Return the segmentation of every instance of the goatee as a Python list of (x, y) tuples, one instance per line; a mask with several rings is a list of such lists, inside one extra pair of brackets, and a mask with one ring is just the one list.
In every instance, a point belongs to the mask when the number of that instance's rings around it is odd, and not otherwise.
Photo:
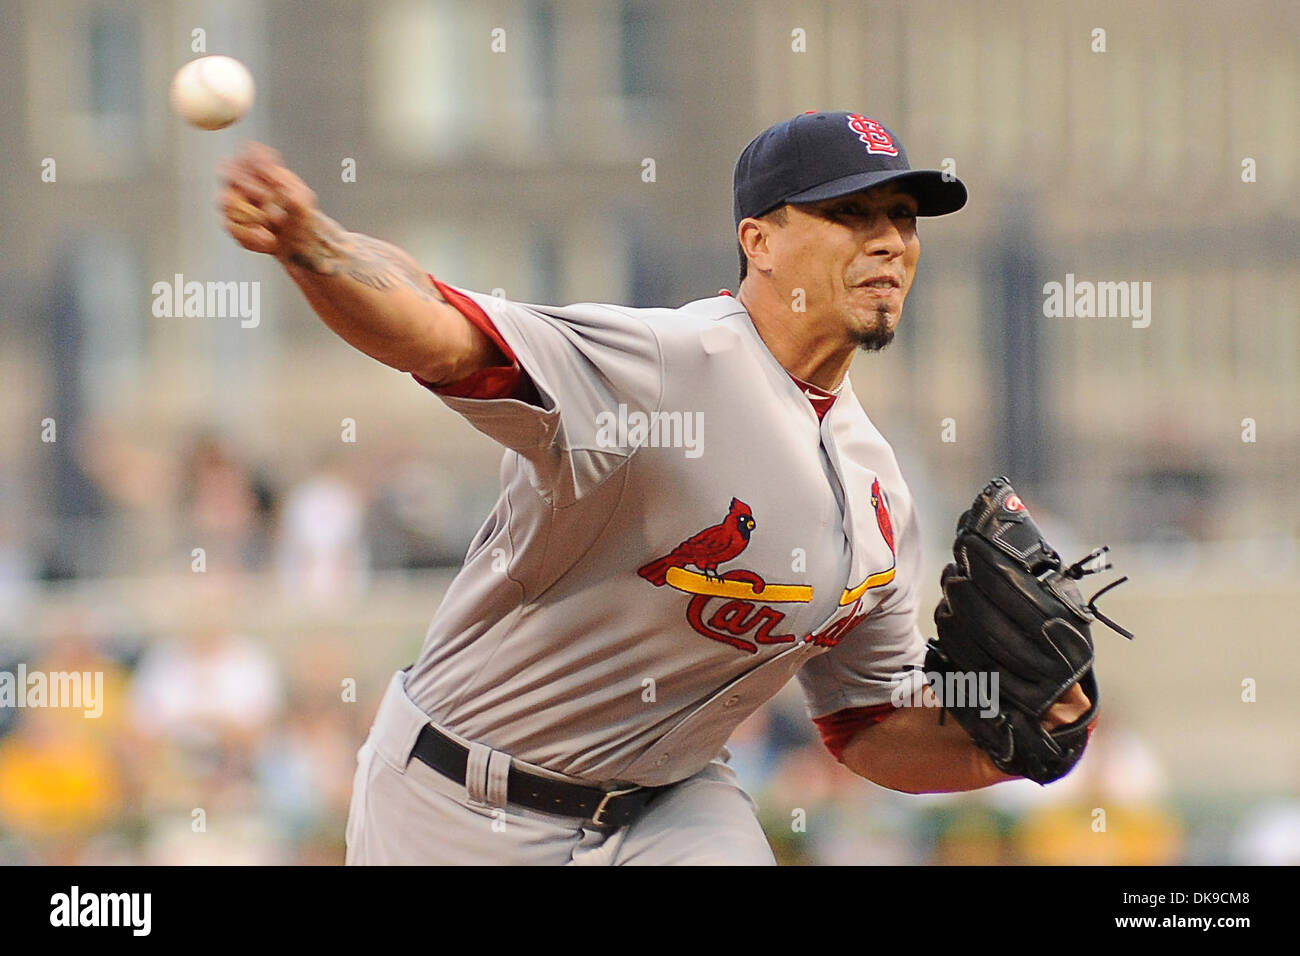
[(860, 349), (864, 351), (880, 351), (886, 348), (892, 341), (894, 337), (894, 332), (889, 323), (889, 312), (887, 307), (882, 306), (876, 310), (875, 320), (866, 327), (855, 331), (853, 338)]

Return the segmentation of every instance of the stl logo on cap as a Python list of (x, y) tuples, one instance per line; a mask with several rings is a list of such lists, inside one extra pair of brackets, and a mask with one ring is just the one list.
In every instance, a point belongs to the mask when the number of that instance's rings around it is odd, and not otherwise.
[(878, 122), (860, 114), (849, 114), (847, 120), (849, 128), (857, 134), (859, 139), (865, 144), (868, 153), (898, 156), (898, 148), (889, 132)]

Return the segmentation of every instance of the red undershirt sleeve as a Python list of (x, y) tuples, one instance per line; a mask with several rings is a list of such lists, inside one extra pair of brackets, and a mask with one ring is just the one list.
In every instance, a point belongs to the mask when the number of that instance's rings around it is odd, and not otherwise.
[(824, 744), (837, 761), (842, 761), (843, 750), (859, 730), (882, 722), (898, 709), (891, 702), (845, 709), (814, 719)]
[(442, 385), (431, 384), (412, 372), (412, 377), (420, 384), (439, 395), (473, 399), (494, 399), (513, 398), (533, 404), (537, 402), (536, 391), (530, 379), (522, 369), (513, 351), (505, 341), (481, 307), (474, 301), (430, 275), (429, 277), (447, 300), (494, 343), (509, 364), (484, 368), (458, 381)]
[[(891, 702), (862, 707), (848, 708), (814, 719), (824, 744), (837, 761), (842, 762), (843, 750), (859, 730), (882, 722), (898, 709)], [(1095, 717), (1087, 727), (1088, 740), (1090, 740), (1099, 718)]]

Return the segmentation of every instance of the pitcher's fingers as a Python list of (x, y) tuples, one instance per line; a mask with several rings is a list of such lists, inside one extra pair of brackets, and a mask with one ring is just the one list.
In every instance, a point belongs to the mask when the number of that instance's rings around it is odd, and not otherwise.
[(314, 193), (296, 173), (286, 167), (279, 165), (272, 165), (259, 170), (259, 178), (264, 183), (283, 200), (286, 209), (292, 212), (300, 212), (314, 197)]
[(230, 180), (230, 186), (241, 194), (246, 200), (259, 205), (264, 204), (274, 199), (274, 189), (243, 172), (236, 174), (234, 178)]
[(238, 222), (252, 222), (259, 221), (264, 218), (263, 205), (250, 199), (245, 191), (233, 185), (228, 185), (217, 191), (215, 199), (215, 205), (219, 212), (224, 216)]
[(259, 154), (255, 154), (241, 160), (237, 165), (238, 169), (265, 186), (274, 189), (283, 188), (286, 182), (298, 179), (291, 171), (276, 159)]
[(279, 179), (272, 171), (276, 164), (255, 156), (238, 157), (222, 167), (222, 174), (230, 181), (251, 187), (255, 185), (263, 190), (274, 190), (279, 188)]
[(268, 210), (240, 198), (234, 198), (226, 201), (223, 205), (222, 210), (227, 220), (235, 224), (266, 226), (271, 220)]
[(244, 225), (227, 220), (226, 227), (229, 234), (243, 247), (255, 252), (271, 254), (275, 252), (278, 247), (278, 241), (274, 234), (261, 225)]
[(267, 204), (260, 209), (264, 224), (272, 233), (279, 234), (292, 218), (292, 214), (285, 209), (278, 199)]

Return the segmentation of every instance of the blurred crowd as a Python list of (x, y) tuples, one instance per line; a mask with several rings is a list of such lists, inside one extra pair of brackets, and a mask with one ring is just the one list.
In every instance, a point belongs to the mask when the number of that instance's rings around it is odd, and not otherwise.
[(0, 484), (0, 495), (10, 516), (0, 526), (0, 604), (11, 602), (37, 582), (191, 570), (199, 548), (206, 568), (272, 574), (308, 600), (361, 592), (371, 570), (414, 569), (455, 565), (496, 491), (458, 478), (446, 465), (416, 456), (398, 440), (372, 441), (360, 455), (352, 443), (318, 453), (316, 462), (290, 466), (272, 455), (258, 456), (207, 431), (190, 437), (178, 455), (161, 437), (156, 444), (106, 421), (86, 425), (73, 440), (75, 453), (42, 482), (63, 517), (45, 527), (27, 520), (26, 508), (6, 496), (3, 485), (16, 486), (17, 475)]
[[(47, 641), (4, 650), (0, 670), (82, 671), (104, 673), (103, 715), (92, 719), (76, 708), (0, 708), (0, 863), (339, 864), (356, 755), (383, 687), (380, 679), (353, 677), (366, 647), (349, 634), (316, 632), (280, 651), (229, 626), (231, 605), (240, 598), (228, 581), (206, 587), (188, 630), (143, 641), (106, 630), (85, 614), (62, 615)], [(1100, 722), (1087, 757), (1073, 774), (1048, 788), (1018, 781), (970, 794), (911, 796), (867, 784), (833, 761), (820, 743), (793, 684), (742, 725), (729, 744), (732, 765), (752, 796), (778, 858), (784, 864), (1160, 864), (1189, 862), (1300, 863), (1300, 803), (1293, 800), (1235, 808), (1180, 805), (1152, 751), (1116, 720)]]
[[(51, 638), (37, 645), (0, 647), (0, 669), (103, 672), (103, 716), (90, 718), (77, 708), (0, 708), (0, 863), (339, 864), (355, 757), (383, 688), (381, 680), (355, 676), (366, 647), (350, 635), (316, 632), (282, 652), (227, 626), (235, 593), (217, 583), (185, 632), (145, 641), (106, 631), (85, 615), (64, 616)], [(792, 686), (743, 724), (729, 744), (732, 765), (751, 795), (780, 862), (788, 864), (1033, 864), (1300, 863), (1300, 802), (1293, 799), (1240, 807), (1182, 805), (1170, 791), (1160, 763), (1141, 740), (1114, 720), (1100, 722), (1086, 759), (1072, 775), (1047, 788), (1019, 781), (971, 794), (911, 796), (883, 790), (857, 777), (830, 759)]]
[[(383, 686), (381, 680), (351, 678), (365, 649), (351, 634), (318, 632), (279, 650), (228, 626), (239, 594), (220, 580), (205, 589), (188, 630), (143, 641), (112, 633), (84, 614), (59, 615), (47, 640), (4, 649), (0, 670), (91, 671), (104, 673), (103, 714), (92, 719), (76, 708), (0, 708), (0, 864), (339, 864), (356, 754)], [(740, 727), (729, 745), (732, 765), (751, 796), (782, 864), (1178, 864), (1182, 862), (1300, 863), (1300, 804), (1293, 800), (1232, 808), (1180, 804), (1153, 752), (1115, 720), (1100, 722), (1087, 757), (1073, 774), (1046, 789), (1021, 781), (961, 795), (909, 796), (882, 790), (840, 767), (822, 747), (793, 684)]]
[(1134, 736), (1112, 723), (1099, 722), (1086, 759), (1066, 778), (1045, 788), (1028, 781), (1014, 781), (972, 793), (915, 795), (897, 793), (869, 784), (829, 758), (803, 712), (800, 694), (791, 687), (739, 729), (729, 745), (739, 777), (758, 797), (760, 816), (781, 862), (786, 864), (973, 865), (1173, 864), (1187, 861), (1184, 822), (1167, 789), (1165, 777), (1153, 754)]
[[(0, 670), (102, 672), (104, 681), (102, 716), (88, 718), (81, 709), (0, 707), (0, 863), (339, 863), (357, 749), (369, 726), (387, 673), (407, 660), (374, 661), (366, 638), (327, 613), (343, 599), (352, 607), (372, 605), (375, 572), (454, 566), (488, 502), (467, 499), (452, 479), (395, 449), (362, 468), (327, 459), (282, 486), (213, 435), (200, 435), (175, 469), (136, 445), (109, 438), (85, 450), (83, 460), (114, 541), (132, 543), (107, 554), (49, 546), (17, 547), (13, 523), (0, 541)], [(1300, 800), (1200, 806), (1171, 790), (1160, 762), (1114, 707), (1104, 716), (1080, 769), (1047, 789), (1022, 781), (971, 794), (911, 796), (885, 791), (851, 774), (827, 754), (793, 684), (739, 728), (729, 745), (733, 765), (751, 795), (780, 862), (791, 864), (907, 864), (1300, 863)], [(24, 595), (72, 578), (165, 572), (181, 592), (165, 626), (46, 604), (41, 618), (23, 614)], [(257, 580), (306, 607), (324, 610), (321, 627), (291, 628), (292, 638), (273, 641), (248, 623)]]
[(357, 654), (331, 633), (308, 635), (289, 655), (273, 653), (263, 642), (228, 627), (230, 601), (238, 596), (221, 583), (208, 594), (187, 631), (146, 641), (106, 632), (84, 615), (68, 615), (39, 647), (8, 647), (0, 668), (12, 672), (20, 659), (30, 671), (103, 673), (102, 716), (89, 718), (79, 707), (8, 708), (0, 734), (0, 863), (86, 864), (91, 863), (335, 863), (342, 859), (343, 831), (355, 752), (372, 717), (358, 703), (350, 662)]

